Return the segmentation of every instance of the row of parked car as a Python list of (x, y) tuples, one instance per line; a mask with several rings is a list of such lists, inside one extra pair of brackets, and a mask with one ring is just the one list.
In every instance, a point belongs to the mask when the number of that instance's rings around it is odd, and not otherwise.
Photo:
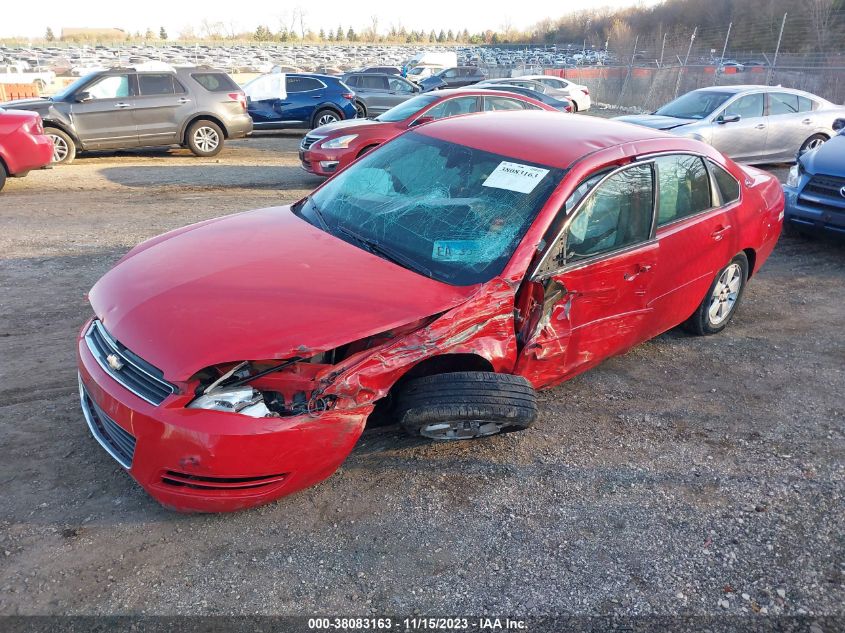
[[(541, 75), (499, 79), (459, 73), (460, 67), (445, 70), (416, 85), (387, 66), (337, 76), (297, 73), (267, 73), (240, 87), (226, 73), (208, 66), (154, 69), (120, 68), (93, 73), (76, 81), (53, 97), (5, 103), (13, 111), (3, 115), (5, 136), (15, 132), (16, 141), (6, 140), (0, 148), (0, 183), (47, 164), (72, 162), (78, 151), (173, 145), (183, 145), (200, 157), (219, 154), (226, 139), (246, 137), (254, 130), (296, 127), (313, 130), (304, 137), (299, 151), (304, 170), (326, 177), (410, 127), (459, 114), (497, 110), (534, 109), (573, 112), (587, 110), (591, 105), (589, 89), (563, 79)], [(618, 117), (623, 121), (656, 128), (705, 142), (727, 155), (748, 164), (789, 161), (822, 148), (841, 126), (834, 121), (845, 120), (845, 108), (803, 91), (763, 86), (720, 86), (691, 91), (649, 115)], [(808, 156), (796, 166), (806, 178), (792, 177), (792, 186), (806, 185), (816, 195), (814, 211), (808, 211), (809, 192), (791, 199), (804, 221), (845, 228), (841, 210), (845, 202), (845, 182), (836, 170), (837, 161), (815, 160)], [(812, 177), (817, 164), (823, 171), (824, 185)], [(842, 143), (835, 143), (821, 155), (836, 152)], [(31, 111), (39, 116), (27, 117), (19, 111)]]

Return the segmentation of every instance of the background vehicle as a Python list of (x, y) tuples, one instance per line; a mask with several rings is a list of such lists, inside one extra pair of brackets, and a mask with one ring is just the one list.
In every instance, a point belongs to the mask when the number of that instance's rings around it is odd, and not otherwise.
[(181, 145), (187, 147), (197, 156), (214, 156), (222, 150), (225, 139), (245, 137), (252, 129), (252, 122), (246, 111), (245, 95), (226, 73), (212, 68), (200, 67), (186, 67), (174, 70), (140, 71), (133, 68), (118, 68), (86, 75), (52, 98), (9, 102), (6, 106), (38, 112), (43, 119), (46, 134), (53, 138), (55, 163), (71, 163), (79, 150), (124, 149), (147, 146)]
[(519, 77), (519, 79), (535, 81), (544, 85), (552, 92), (545, 93), (554, 96), (562, 96), (568, 98), (572, 103), (575, 112), (588, 110), (591, 106), (591, 100), (589, 89), (585, 86), (577, 84), (565, 79), (547, 75), (527, 75)]
[(543, 92), (539, 92), (530, 88), (526, 87), (526, 82), (523, 82), (519, 85), (514, 85), (502, 83), (491, 83), (483, 82), (469, 88), (470, 89), (500, 90), (529, 97), (538, 101), (557, 110), (567, 112), (572, 112), (572, 103), (567, 97), (555, 97)]
[(419, 85), (424, 80), (446, 69), (445, 67), (432, 65), (419, 65), (421, 66), (416, 66), (407, 70), (406, 74), (406, 78)]
[(48, 70), (32, 70), (22, 71), (17, 65), (0, 65), (0, 83), (23, 84), (33, 84), (41, 91), (54, 82), (56, 76), (55, 72)]
[(4, 187), (7, 177), (25, 177), (30, 170), (42, 168), (50, 164), (53, 152), (51, 139), (44, 134), (41, 118), (37, 113), (4, 109), (0, 107), (0, 191)]
[(441, 440), (477, 438), (528, 427), (537, 415), (535, 390), (558, 384), (683, 322), (698, 335), (722, 332), (736, 312), (748, 279), (762, 267), (779, 237), (783, 193), (775, 178), (751, 168), (742, 168), (703, 143), (598, 119), (539, 112), (518, 111), (444, 119), (403, 134), (359, 160), (292, 206), (267, 208), (205, 221), (146, 241), (123, 257), (88, 293), (94, 315), (82, 328), (77, 343), (80, 400), (93, 436), (154, 499), (179, 510), (227, 511), (262, 504), (331, 476), (351, 451), (377, 405), (412, 435)]
[(845, 235), (845, 117), (834, 121), (834, 129), (838, 131), (837, 135), (822, 145), (801, 155), (790, 171), (784, 190), (786, 199), (785, 216), (785, 225), (801, 232), (817, 230), (826, 231), (841, 237)]
[(445, 90), (419, 95), (393, 108), (373, 119), (345, 121), (319, 127), (305, 136), (301, 142), (299, 156), (304, 170), (317, 175), (326, 176), (333, 174), (370, 150), (414, 126), (447, 117), (485, 111), (520, 109), (553, 109), (538, 100), (514, 93), (465, 88), (454, 90)]
[(362, 72), (345, 74), (342, 78), (343, 83), (353, 89), (355, 93), (355, 104), (357, 112), (357, 118), (365, 118), (378, 115), (421, 92), (421, 88), (409, 81), (395, 74)]
[(438, 89), (463, 87), (477, 83), (486, 77), (484, 73), (480, 68), (472, 66), (461, 66), (446, 69), (420, 82), (423, 91), (428, 91)]
[(267, 129), (302, 128), (309, 129), (337, 121), (355, 118), (357, 113), (355, 105), (355, 95), (351, 88), (345, 84), (337, 77), (319, 74), (291, 73), (271, 73), (256, 78), (245, 85), (244, 90), (248, 99), (248, 110), (256, 130)]
[(369, 66), (355, 72), (366, 73), (382, 73), (392, 75), (401, 75), (401, 69), (397, 67), (393, 66)]
[(815, 95), (801, 91), (777, 87), (739, 85), (710, 87), (689, 92), (649, 115), (616, 116), (618, 120), (660, 129), (706, 142), (735, 160), (751, 164), (772, 162), (795, 161), (795, 155), (816, 147), (834, 135), (832, 125), (834, 120), (845, 115), (845, 109)]

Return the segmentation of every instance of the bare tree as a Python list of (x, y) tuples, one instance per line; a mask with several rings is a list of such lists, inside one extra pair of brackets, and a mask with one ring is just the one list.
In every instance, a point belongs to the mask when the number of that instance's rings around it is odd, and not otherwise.
[(830, 34), (830, 30), (834, 9), (838, 2), (837, 0), (803, 0), (808, 14), (809, 14), (812, 31), (816, 39), (816, 44), (820, 52), (825, 50)]
[(370, 34), (372, 43), (378, 41), (378, 24), (379, 20), (377, 15), (373, 14), (371, 17), (371, 30)]

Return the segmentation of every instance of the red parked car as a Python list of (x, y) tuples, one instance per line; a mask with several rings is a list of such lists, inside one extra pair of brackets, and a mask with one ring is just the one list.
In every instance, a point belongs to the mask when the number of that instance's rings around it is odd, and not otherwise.
[(373, 416), (396, 420), (411, 434), (436, 439), (474, 438), (527, 427), (537, 414), (534, 390), (555, 385), (682, 323), (698, 335), (720, 332), (734, 315), (746, 284), (770, 255), (781, 230), (784, 200), (778, 181), (760, 170), (739, 166), (707, 145), (640, 126), (543, 112), (506, 112), (446, 119), (417, 127), (373, 151), (293, 205), (261, 209), (194, 224), (144, 242), (132, 250), (89, 291), (95, 317), (83, 326), (78, 341), (79, 384), (84, 414), (95, 438), (157, 501), (180, 510), (228, 511), (264, 503), (325, 479), (339, 467)]
[(53, 145), (51, 139), (45, 135), (40, 116), (33, 112), (0, 109), (0, 191), (4, 187), (7, 177), (24, 177), (32, 170), (46, 167), (52, 162)]
[(353, 119), (324, 125), (308, 133), (301, 142), (299, 155), (303, 169), (320, 176), (329, 176), (345, 167), (364, 154), (412, 127), (447, 117), (478, 112), (510, 110), (544, 110), (555, 111), (554, 108), (532, 98), (499, 90), (468, 89), (464, 88), (426, 93), (412, 98), (371, 119)]

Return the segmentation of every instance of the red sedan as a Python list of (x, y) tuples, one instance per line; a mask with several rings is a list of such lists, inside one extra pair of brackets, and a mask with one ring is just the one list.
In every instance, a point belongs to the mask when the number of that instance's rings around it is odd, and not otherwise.
[(329, 176), (345, 167), (362, 155), (414, 126), (452, 116), (481, 112), (508, 110), (544, 110), (555, 111), (555, 109), (530, 97), (498, 90), (470, 89), (434, 91), (417, 96), (372, 119), (353, 119), (334, 123), (319, 127), (308, 133), (301, 142), (299, 155), (303, 169), (320, 176)]
[(7, 177), (24, 177), (32, 170), (46, 167), (52, 162), (53, 145), (49, 137), (45, 136), (40, 115), (30, 112), (0, 108), (0, 191), (4, 187)]
[(720, 333), (734, 316), (748, 281), (766, 261), (780, 234), (784, 201), (778, 181), (761, 171), (736, 164), (705, 144), (646, 128), (605, 120), (537, 112), (510, 112), (445, 119), (407, 132), (365, 156), (293, 205), (256, 210), (187, 226), (138, 245), (95, 285), (89, 295), (95, 316), (82, 329), (78, 341), (79, 388), (84, 413), (93, 436), (157, 501), (179, 510), (228, 511), (264, 503), (309, 486), (331, 475), (349, 454), (371, 416), (392, 419), (413, 435), (442, 440), (480, 437), (528, 427), (537, 413), (535, 390), (558, 384), (681, 323), (696, 335)]

